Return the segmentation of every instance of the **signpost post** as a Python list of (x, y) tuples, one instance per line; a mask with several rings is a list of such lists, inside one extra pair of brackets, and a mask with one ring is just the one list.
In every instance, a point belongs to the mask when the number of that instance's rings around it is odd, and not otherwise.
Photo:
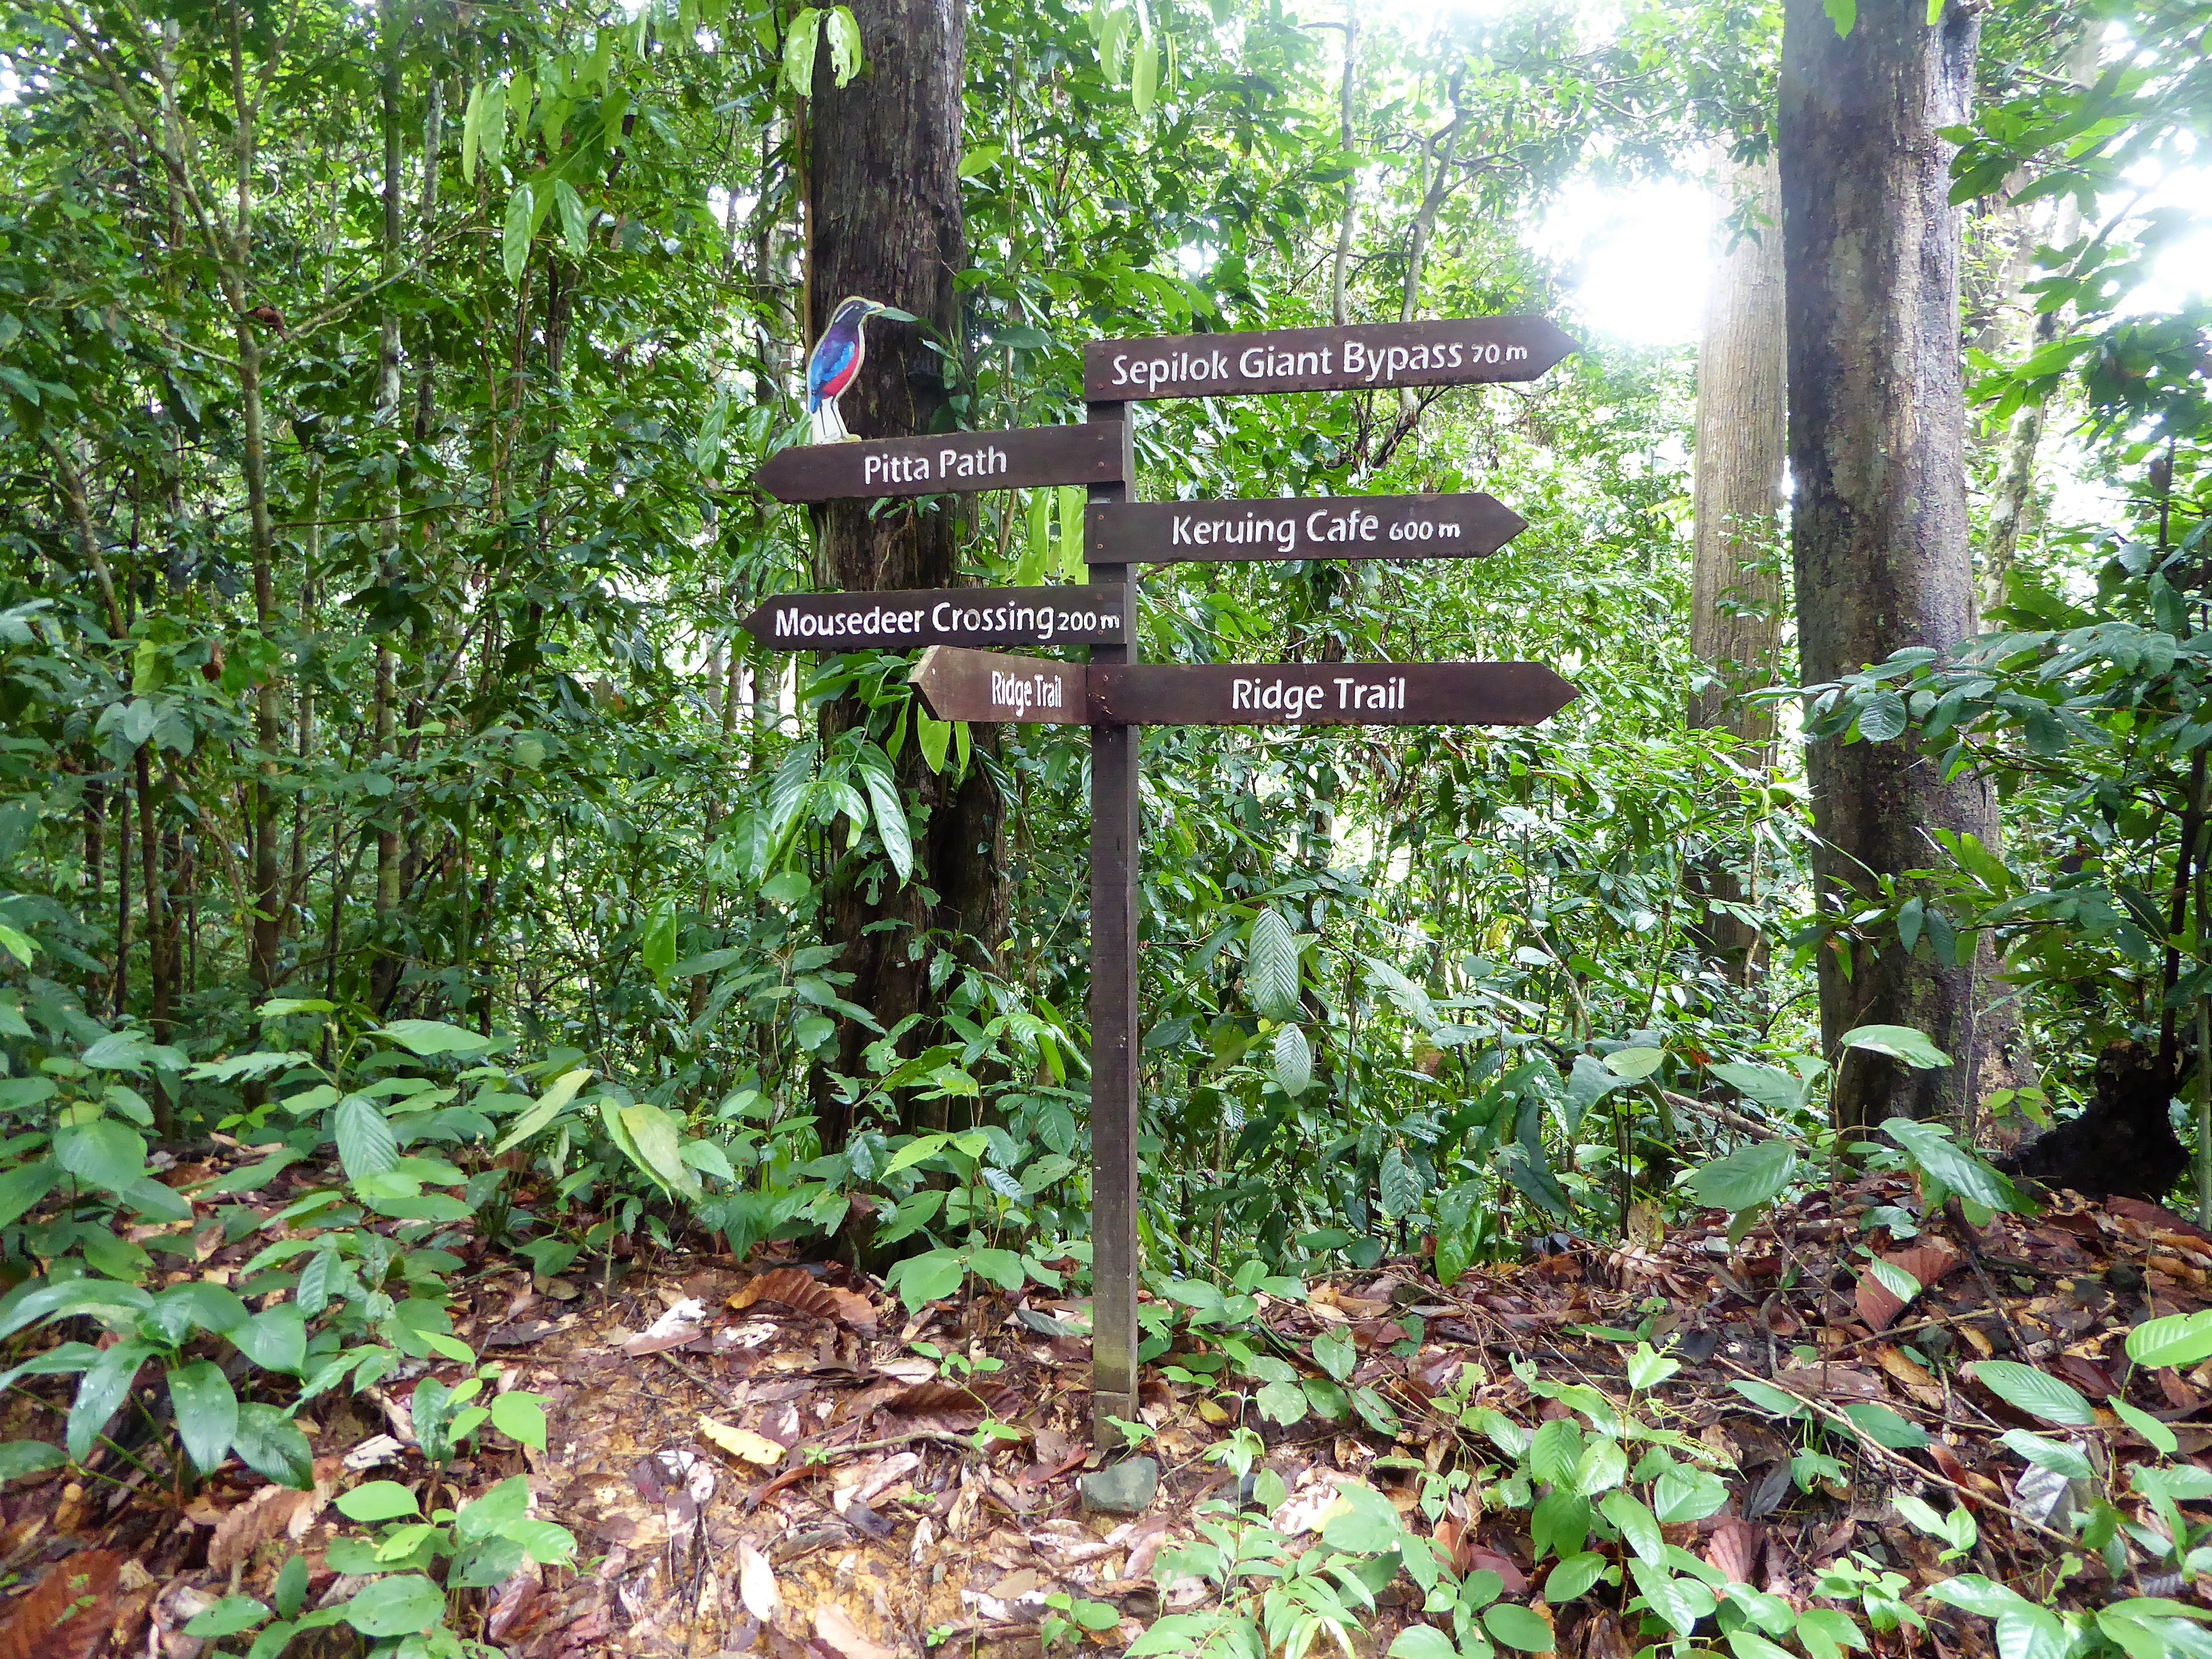
[[(1086, 422), (1077, 426), (819, 445), (781, 450), (759, 471), (761, 486), (787, 503), (1066, 485), (1088, 485), (1085, 555), (1097, 586), (791, 596), (768, 602), (744, 626), (773, 649), (927, 647), (912, 681), (939, 719), (1020, 723), (1089, 723), (1091, 735), (1092, 1437), (1103, 1447), (1116, 1440), (1109, 1419), (1137, 1416), (1139, 731), (1146, 725), (1534, 725), (1552, 716), (1577, 692), (1542, 664), (1501, 663), (1169, 665), (1138, 663), (1134, 581), (1141, 562), (1486, 556), (1526, 526), (1517, 514), (1485, 494), (1129, 505), (1133, 465), (1128, 404), (1139, 400), (1534, 380), (1577, 347), (1546, 319), (1510, 316), (1094, 343), (1085, 345)], [(1088, 666), (966, 648), (995, 643), (1089, 645)]]

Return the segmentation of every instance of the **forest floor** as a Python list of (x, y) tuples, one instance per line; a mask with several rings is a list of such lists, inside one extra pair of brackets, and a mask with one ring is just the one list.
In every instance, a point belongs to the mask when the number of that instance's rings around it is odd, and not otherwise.
[[(1089, 1360), (1080, 1301), (981, 1294), (930, 1305), (919, 1317), (843, 1267), (794, 1260), (611, 1261), (553, 1280), (492, 1255), (455, 1291), (455, 1334), (551, 1401), (547, 1451), (526, 1455), (538, 1512), (576, 1534), (580, 1571), (530, 1570), (485, 1600), (476, 1635), (523, 1659), (587, 1654), (913, 1659), (933, 1648), (1033, 1652), (1055, 1594), (1112, 1606), (1123, 1619), (1085, 1639), (1117, 1651), (1161, 1612), (1188, 1608), (1200, 1591), (1155, 1582), (1160, 1552), (1188, 1537), (1203, 1500), (1233, 1497), (1234, 1476), (1207, 1453), (1242, 1419), (1291, 1494), (1270, 1520), (1280, 1533), (1314, 1529), (1340, 1481), (1370, 1483), (1424, 1532), (1420, 1473), (1498, 1460), (1438, 1397), (1468, 1365), (1457, 1398), (1529, 1424), (1561, 1408), (1530, 1394), (1512, 1363), (1625, 1399), (1624, 1364), (1638, 1330), (1685, 1362), (1642, 1408), (1731, 1459), (1728, 1507), (1667, 1534), (1730, 1577), (1803, 1603), (1820, 1566), (1860, 1549), (1920, 1583), (1973, 1570), (2040, 1595), (2069, 1540), (2045, 1526), (2054, 1497), (1998, 1439), (2031, 1424), (1960, 1369), (1979, 1356), (2024, 1359), (2099, 1401), (2119, 1393), (2171, 1426), (2185, 1460), (2212, 1451), (2212, 1372), (2131, 1370), (2120, 1348), (2131, 1324), (2212, 1303), (2212, 1237), (2169, 1212), (2126, 1200), (2100, 1206), (2063, 1194), (2033, 1220), (2004, 1216), (1978, 1235), (1872, 1240), (1927, 1288), (1906, 1306), (1853, 1255), (1868, 1212), (1905, 1195), (1897, 1176), (1810, 1195), (1729, 1246), (1718, 1212), (1635, 1245), (1569, 1245), (1523, 1265), (1474, 1268), (1447, 1291), (1416, 1261), (1310, 1283), (1304, 1302), (1261, 1297), (1258, 1318), (1300, 1357), (1322, 1332), (1349, 1333), (1359, 1356), (1349, 1382), (1376, 1389), (1401, 1425), (1388, 1435), (1359, 1420), (1266, 1423), (1237, 1387), (1170, 1382), (1148, 1366), (1141, 1399), (1160, 1486), (1140, 1514), (1085, 1513)], [(106, 1651), (186, 1658), (212, 1650), (181, 1626), (230, 1589), (261, 1595), (295, 1549), (311, 1566), (310, 1606), (351, 1593), (321, 1561), (345, 1523), (329, 1499), (357, 1480), (430, 1478), (405, 1429), (404, 1380), (380, 1398), (324, 1396), (301, 1413), (317, 1455), (315, 1491), (292, 1494), (228, 1465), (185, 1504), (149, 1481), (33, 1477), (0, 1498), (0, 1569), (20, 1588), (80, 1550), (110, 1549), (124, 1559)], [(1825, 1441), (1841, 1472), (1793, 1480), (1799, 1431), (1753, 1404), (1779, 1389), (1839, 1430), (1850, 1408), (1878, 1403), (1925, 1433), (1925, 1446), (1893, 1451), (1839, 1431)], [(1468, 1513), (1460, 1499), (1435, 1522), (1463, 1571), (1487, 1566), (1533, 1603), (1526, 1511)], [(1891, 1500), (1906, 1492), (1978, 1517), (1972, 1558), (1938, 1565), (1939, 1543), (1900, 1519)], [(5, 1436), (58, 1438), (67, 1379), (30, 1379), (0, 1409)], [(1561, 1609), (1559, 1651), (1582, 1659), (1626, 1659), (1617, 1620)], [(443, 1478), (464, 1498), (525, 1467), (513, 1446), (451, 1464)], [(1380, 1655), (1418, 1607), (1402, 1577), (1354, 1644)], [(1983, 1625), (1935, 1609), (1936, 1650), (1980, 1651)], [(2098, 1434), (2115, 1464), (2145, 1455), (2142, 1441), (2100, 1407)], [(1000, 1366), (951, 1379), (915, 1344)], [(2064, 1593), (2096, 1601), (2110, 1590), (2094, 1563)], [(2131, 1593), (2190, 1596), (2190, 1588), (2142, 1581)]]

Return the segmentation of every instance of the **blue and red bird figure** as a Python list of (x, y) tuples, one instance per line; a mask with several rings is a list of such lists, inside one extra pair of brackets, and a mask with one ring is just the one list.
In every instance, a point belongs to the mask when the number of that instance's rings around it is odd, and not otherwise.
[(864, 324), (868, 318), (879, 314), (906, 315), (873, 301), (854, 295), (840, 301), (812, 351), (807, 368), (806, 408), (812, 422), (814, 444), (853, 441), (841, 416), (837, 400), (856, 379), (865, 357)]

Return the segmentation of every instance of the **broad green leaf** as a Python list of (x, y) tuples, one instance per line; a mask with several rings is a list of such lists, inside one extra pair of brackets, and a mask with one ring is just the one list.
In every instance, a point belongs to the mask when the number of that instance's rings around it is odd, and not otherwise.
[(511, 194), (503, 222), (501, 251), (502, 268), (509, 283), (519, 283), (529, 261), (535, 205), (531, 185), (525, 183), (517, 185)]
[(1785, 1189), (1796, 1168), (1796, 1150), (1786, 1141), (1771, 1140), (1757, 1143), (1695, 1170), (1688, 1179), (1692, 1191), (1699, 1204), (1735, 1212), (1750, 1210), (1773, 1200)]
[(704, 1195), (695, 1174), (683, 1160), (679, 1133), (675, 1121), (660, 1108), (646, 1102), (620, 1109), (621, 1121), (636, 1151), (638, 1163), (671, 1190), (697, 1200)]
[(1387, 1659), (1459, 1659), (1459, 1650), (1448, 1634), (1433, 1626), (1413, 1623), (1401, 1631), (1388, 1650)]
[(914, 860), (909, 824), (901, 795), (892, 775), (882, 766), (863, 765), (859, 769), (872, 808), (875, 824), (888, 860), (902, 882), (909, 880), (913, 873)]
[(2152, 1367), (2188, 1368), (2212, 1356), (2212, 1309), (2185, 1315), (2175, 1314), (2149, 1320), (2130, 1329), (2125, 1341), (2125, 1353), (2136, 1364)]
[(1139, 42), (1133, 57), (1132, 76), (1133, 106), (1139, 117), (1149, 115), (1156, 99), (1159, 77), (1160, 56), (1158, 43), (1148, 38)]
[(80, 1464), (89, 1455), (94, 1443), (126, 1399), (138, 1371), (156, 1352), (149, 1342), (128, 1339), (103, 1352), (97, 1361), (84, 1371), (67, 1419), (65, 1440), (70, 1458)]
[(416, 1054), (425, 1058), (453, 1054), (475, 1054), (492, 1046), (495, 1039), (444, 1022), (416, 1018), (405, 1018), (390, 1021), (380, 1032)]
[(516, 1389), (496, 1395), (490, 1405), (490, 1421), (494, 1428), (521, 1444), (543, 1452), (547, 1443), (546, 1396)]
[(332, 1110), (333, 1126), (340, 1161), (349, 1177), (357, 1180), (391, 1170), (399, 1160), (397, 1139), (382, 1109), (370, 1097), (356, 1094), (343, 1097)]
[(565, 179), (556, 179), (555, 185), (555, 197), (567, 246), (572, 256), (581, 258), (588, 249), (589, 213), (575, 189)]
[(288, 1302), (258, 1313), (227, 1332), (229, 1340), (249, 1358), (263, 1369), (295, 1376), (305, 1367), (307, 1339), (302, 1310), (295, 1304)]
[(1299, 1003), (1299, 951), (1294, 933), (1279, 912), (1270, 907), (1261, 908), (1252, 923), (1246, 953), (1244, 983), (1254, 1009), (1265, 1018), (1285, 1023), (1297, 1018)]
[(1948, 1067), (1953, 1061), (1920, 1031), (1902, 1025), (1875, 1024), (1859, 1027), (1845, 1033), (1840, 1040), (1841, 1048), (1863, 1049), (1891, 1057), (1918, 1070)]
[(203, 1360), (169, 1372), (167, 1381), (178, 1431), (188, 1455), (203, 1474), (211, 1474), (227, 1457), (237, 1428), (239, 1405), (234, 1391), (219, 1366), (211, 1361)]
[(335, 1498), (335, 1506), (348, 1518), (363, 1523), (380, 1522), (420, 1513), (420, 1505), (413, 1492), (400, 1483), (388, 1480), (370, 1480)]
[(65, 1453), (59, 1448), (42, 1441), (24, 1440), (0, 1443), (0, 1484), (65, 1466), (68, 1460)]
[(230, 1595), (194, 1616), (185, 1626), (185, 1635), (210, 1641), (232, 1636), (255, 1627), (269, 1617), (270, 1608), (250, 1596)]
[(1401, 1147), (1394, 1144), (1384, 1152), (1378, 1171), (1378, 1187), (1383, 1213), (1394, 1221), (1413, 1214), (1420, 1204), (1422, 1191), (1419, 1176)]
[(787, 29), (781, 70), (781, 82), (793, 94), (805, 99), (812, 95), (816, 59), (823, 15), (817, 7), (803, 7), (795, 14)]
[(976, 177), (997, 163), (1004, 154), (1003, 145), (984, 144), (971, 148), (963, 156), (957, 168), (957, 175), (963, 179)]
[(428, 1578), (416, 1573), (384, 1577), (367, 1585), (343, 1607), (343, 1620), (362, 1634), (373, 1638), (410, 1635), (426, 1631), (444, 1620), (445, 1593)]
[(2008, 1179), (1983, 1160), (1957, 1145), (1934, 1125), (1902, 1117), (1893, 1117), (1882, 1123), (1881, 1132), (1903, 1147), (1927, 1174), (1962, 1196), (1990, 1209), (2021, 1212), (2028, 1206)]
[(1919, 1449), (1929, 1443), (1926, 1431), (1886, 1407), (1874, 1402), (1856, 1402), (1844, 1407), (1844, 1414), (1863, 1434), (1879, 1445), (1895, 1450)]
[(2095, 1412), (2090, 1402), (2071, 1386), (2035, 1368), (2013, 1361), (1982, 1360), (1970, 1366), (1968, 1375), (2010, 1406), (2050, 1423), (2068, 1427), (2088, 1427), (2095, 1425)]
[(1480, 1615), (1485, 1630), (1500, 1644), (1528, 1653), (1539, 1654), (1553, 1652), (1557, 1644), (1552, 1624), (1532, 1608), (1516, 1603), (1498, 1602), (1486, 1608)]
[(63, 1170), (82, 1181), (112, 1192), (120, 1192), (147, 1176), (145, 1139), (124, 1125), (106, 1118), (81, 1126), (59, 1131), (55, 1139), (55, 1154)]
[(1279, 1381), (1267, 1383), (1256, 1392), (1254, 1401), (1261, 1415), (1266, 1420), (1286, 1426), (1297, 1424), (1307, 1415), (1308, 1403), (1302, 1389), (1294, 1382)]
[(1304, 1031), (1297, 1024), (1285, 1024), (1277, 1031), (1273, 1043), (1273, 1075), (1279, 1087), (1294, 1101), (1310, 1087), (1312, 1080), (1312, 1054)]
[(1358, 1364), (1357, 1350), (1348, 1335), (1334, 1331), (1325, 1331), (1312, 1340), (1311, 1351), (1316, 1364), (1336, 1382), (1342, 1382), (1349, 1377)]
[(2095, 1471), (2084, 1453), (2076, 1445), (2053, 1441), (2023, 1429), (2013, 1429), (2001, 1437), (2002, 1443), (2034, 1466), (2058, 1474), (2069, 1480), (2092, 1480)]
[(1659, 1520), (1644, 1504), (1629, 1492), (1623, 1491), (1610, 1492), (1599, 1504), (1600, 1513), (1619, 1529), (1636, 1556), (1658, 1565), (1666, 1560), (1665, 1546)]
[(1607, 1559), (1599, 1553), (1585, 1551), (1559, 1562), (1546, 1577), (1543, 1588), (1544, 1599), (1553, 1605), (1562, 1605), (1577, 1599), (1595, 1585), (1605, 1571)]
[(1603, 1058), (1603, 1065), (1618, 1077), (1631, 1080), (1640, 1080), (1649, 1077), (1663, 1064), (1664, 1054), (1660, 1048), (1647, 1047), (1633, 1047), (1617, 1051)]
[(309, 1490), (313, 1484), (313, 1452), (302, 1431), (279, 1407), (264, 1402), (241, 1402), (234, 1447), (246, 1466), (273, 1482), (298, 1490)]
[(594, 1074), (590, 1068), (578, 1068), (563, 1073), (520, 1118), (494, 1149), (495, 1157), (526, 1142), (552, 1122), (574, 1097), (579, 1090)]

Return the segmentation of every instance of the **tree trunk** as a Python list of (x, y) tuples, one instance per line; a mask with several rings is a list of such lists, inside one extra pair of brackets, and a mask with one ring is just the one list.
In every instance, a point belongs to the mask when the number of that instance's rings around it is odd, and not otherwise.
[[(1759, 767), (1774, 727), (1770, 705), (1746, 703), (1741, 694), (1773, 684), (1780, 630), (1781, 582), (1771, 553), (1778, 539), (1787, 431), (1783, 256), (1779, 168), (1772, 156), (1757, 167), (1729, 166), (1723, 177), (1728, 204), (1749, 200), (1757, 219), (1726, 256), (1707, 306), (1698, 364), (1695, 435), (1692, 649), (1714, 672), (1714, 684), (1690, 697), (1690, 726), (1727, 730), (1744, 747), (1743, 764)], [(1709, 910), (1696, 931), (1704, 951), (1740, 977), (1747, 978), (1759, 939), (1755, 929), (1727, 913)], [(1689, 885), (1705, 900), (1747, 901), (1747, 884), (1715, 860), (1692, 866)]]
[[(825, 50), (817, 59), (805, 200), (811, 237), (808, 338), (817, 337), (841, 298), (859, 294), (914, 313), (923, 325), (872, 324), (864, 368), (842, 405), (848, 429), (865, 439), (932, 432), (949, 417), (941, 361), (926, 343), (930, 328), (949, 342), (961, 337), (954, 277), (967, 262), (959, 183), (965, 38), (965, 0), (866, 0), (854, 5), (869, 73), (842, 90), (834, 87)], [(842, 947), (839, 967), (855, 975), (846, 994), (887, 1027), (931, 1006), (923, 934), (939, 930), (954, 935), (969, 961), (987, 966), (1004, 930), (1001, 805), (981, 760), (996, 747), (993, 729), (975, 728), (976, 757), (962, 777), (927, 772), (910, 743), (897, 765), (902, 791), (927, 817), (916, 838), (915, 879), (876, 893), (842, 878), (827, 893), (826, 939)], [(872, 520), (866, 501), (833, 502), (817, 513), (817, 571), (823, 586), (838, 590), (949, 586), (956, 577), (958, 520), (944, 505), (896, 504)], [(825, 744), (866, 718), (859, 703), (842, 699), (823, 710), (820, 731)], [(825, 1096), (819, 1104), (823, 1146), (839, 1147), (852, 1127), (849, 1109)], [(838, 1070), (857, 1074), (867, 1030), (849, 1022), (842, 1029)]]
[[(1786, 285), (1793, 549), (1802, 672), (1808, 683), (1828, 681), (1907, 646), (1948, 650), (1974, 635), (1977, 617), (1966, 501), (1959, 293), (1960, 219), (1948, 200), (1952, 146), (1939, 132), (1968, 119), (1979, 15), (1954, 3), (1931, 28), (1920, 0), (1861, 0), (1851, 34), (1840, 39), (1820, 0), (1787, 0), (1779, 107)], [(1976, 1048), (1996, 1024), (1978, 1009), (1980, 959), (1954, 968), (1890, 947), (1845, 963), (1832, 947), (1819, 961), (1823, 1040), (1838, 1071), (1833, 1111), (1840, 1126), (1959, 1113), (1973, 1095)], [(1971, 833), (1995, 847), (1998, 817), (1990, 786), (1972, 775), (1950, 783), (1909, 743), (1813, 743), (1807, 757), (1820, 846), (1815, 875), (1824, 910), (1847, 908), (1873, 890), (1874, 880), (1936, 861), (1931, 829)], [(1960, 1063), (1925, 1072), (1837, 1044), (1844, 1031), (1869, 1022), (1916, 1027)]]

